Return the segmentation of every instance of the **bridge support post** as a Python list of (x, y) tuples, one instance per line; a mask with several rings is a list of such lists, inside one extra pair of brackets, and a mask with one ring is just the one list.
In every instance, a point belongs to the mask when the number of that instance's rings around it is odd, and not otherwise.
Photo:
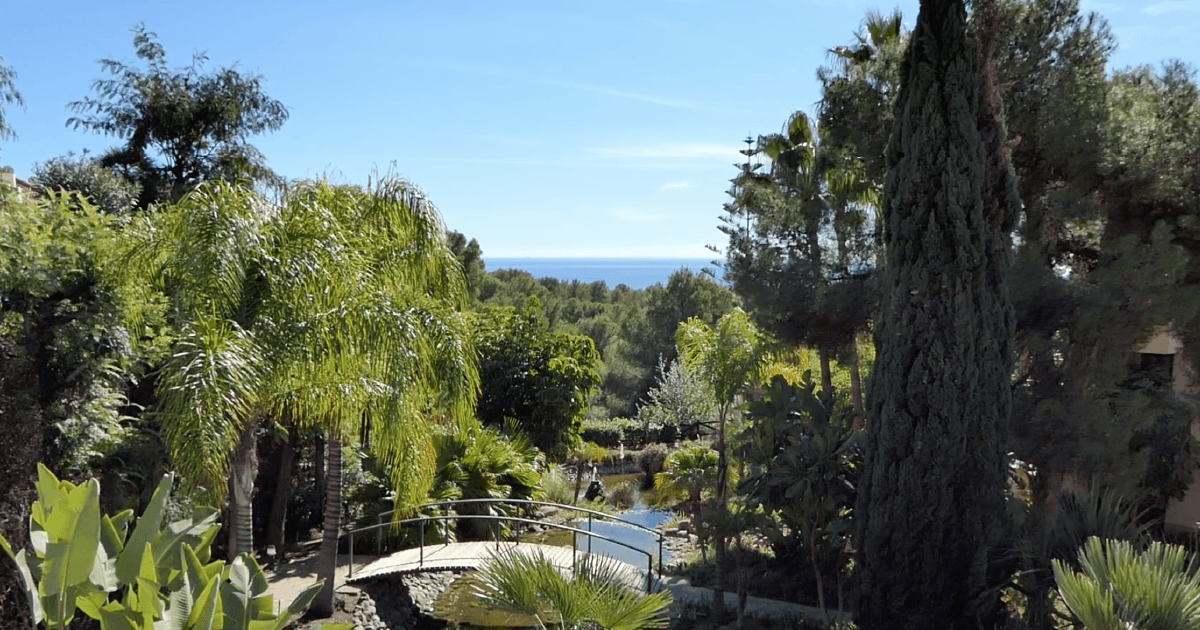
[(424, 534), (425, 530), (425, 521), (423, 520), (420, 522), (419, 535), (420, 552), (419, 557), (419, 564), (423, 569), (423, 558), (424, 554), (425, 538)]
[(349, 557), (348, 578), (353, 576), (354, 552), (354, 534), (351, 530), (349, 541)]
[(661, 584), (663, 573), (663, 536), (662, 532), (659, 532), (658, 537), (658, 576)]

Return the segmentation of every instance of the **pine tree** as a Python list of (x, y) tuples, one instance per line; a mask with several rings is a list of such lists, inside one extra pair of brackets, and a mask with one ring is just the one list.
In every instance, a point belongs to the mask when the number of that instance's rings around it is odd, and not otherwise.
[[(884, 191), (886, 261), (882, 312), (875, 329), (877, 353), (871, 384), (865, 472), (859, 489), (859, 557), (862, 579), (858, 615), (861, 628), (989, 628), (998, 600), (989, 582), (989, 558), (1002, 534), (1006, 427), (1011, 406), (1010, 379), (1013, 316), (1007, 294), (1008, 236), (1014, 210), (1011, 172), (1003, 155), (1003, 131), (993, 110), (981, 130), (979, 50), (968, 32), (963, 0), (923, 0), (903, 67), (895, 121), (888, 149), (889, 170)], [(985, 81), (984, 100), (994, 97)]]

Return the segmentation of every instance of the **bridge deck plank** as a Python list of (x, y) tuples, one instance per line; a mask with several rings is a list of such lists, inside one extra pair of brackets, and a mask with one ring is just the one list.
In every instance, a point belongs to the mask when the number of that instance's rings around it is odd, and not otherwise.
[[(463, 571), (479, 569), (497, 552), (514, 548), (522, 552), (531, 554), (540, 552), (561, 570), (571, 572), (575, 561), (575, 553), (571, 548), (530, 543), (498, 542), (465, 542), (425, 546), (423, 562), (421, 548), (406, 549), (378, 559), (353, 572), (347, 581), (354, 582), (375, 578), (391, 574), (455, 570)], [(645, 587), (646, 572), (630, 564), (602, 556), (595, 556), (598, 560), (615, 566), (628, 586), (641, 589)], [(578, 552), (581, 559), (585, 552)]]

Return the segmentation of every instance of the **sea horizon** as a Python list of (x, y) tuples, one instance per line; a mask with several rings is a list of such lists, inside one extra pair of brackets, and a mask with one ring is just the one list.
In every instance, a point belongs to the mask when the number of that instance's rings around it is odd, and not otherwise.
[(719, 279), (722, 271), (716, 258), (658, 257), (537, 257), (484, 257), (483, 261), (488, 272), (504, 269), (514, 269), (528, 272), (535, 278), (549, 277), (568, 282), (575, 280), (585, 283), (604, 281), (610, 289), (622, 284), (632, 289), (644, 289), (657, 284), (665, 284), (672, 273), (684, 267), (696, 273), (707, 270)]

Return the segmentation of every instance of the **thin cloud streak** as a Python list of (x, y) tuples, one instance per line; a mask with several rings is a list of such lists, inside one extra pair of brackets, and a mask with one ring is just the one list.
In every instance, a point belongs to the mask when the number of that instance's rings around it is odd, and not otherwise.
[(507, 70), (441, 61), (409, 60), (410, 65), (431, 67), (458, 72), (484, 75), (589, 92), (619, 98), (674, 108), (689, 109), (721, 113), (748, 113), (741, 110), (733, 110), (713, 107), (690, 101), (666, 98), (625, 91), (609, 87), (583, 83), (565, 82)]
[(407, 163), (433, 162), (529, 166), (575, 168), (618, 169), (664, 169), (724, 167), (724, 165), (689, 162), (638, 162), (588, 161), (564, 161), (458, 157), (416, 156), (397, 156), (394, 160)]

